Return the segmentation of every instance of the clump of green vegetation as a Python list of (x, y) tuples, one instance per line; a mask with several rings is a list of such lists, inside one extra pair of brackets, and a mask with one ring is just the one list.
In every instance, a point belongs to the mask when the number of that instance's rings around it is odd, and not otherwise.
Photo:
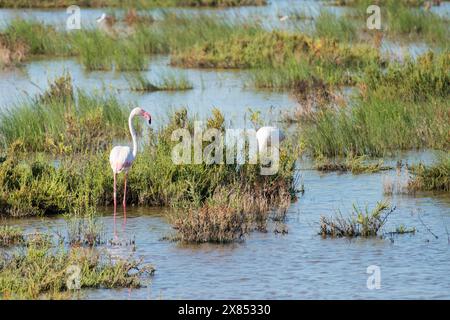
[(388, 36), (401, 38), (406, 37), (410, 40), (424, 40), (429, 43), (440, 44), (444, 46), (448, 46), (449, 36), (449, 27), (448, 20), (428, 10), (422, 10), (411, 8), (399, 1), (387, 1), (386, 7), (388, 26)]
[(379, 66), (383, 64), (378, 52), (373, 48), (364, 44), (347, 45), (328, 38), (312, 38), (303, 34), (283, 31), (268, 31), (261, 29), (255, 29), (254, 31), (241, 34), (233, 33), (229, 39), (214, 39), (189, 48), (172, 53), (171, 64), (187, 67), (214, 68), (251, 68), (250, 79), (257, 88), (290, 89), (314, 87), (313, 83), (322, 83), (338, 85), (355, 84), (356, 76), (364, 67), (374, 64)]
[(186, 76), (182, 75), (177, 75), (172, 73), (163, 76), (161, 80), (154, 84), (141, 74), (135, 74), (130, 78), (127, 79), (130, 84), (131, 90), (136, 91), (174, 91), (189, 90), (193, 88), (192, 83), (188, 80)]
[(23, 242), (24, 240), (23, 231), (21, 228), (12, 226), (2, 225), (4, 226), (0, 226), (0, 246), (8, 246), (18, 244)]
[(321, 217), (320, 234), (324, 237), (367, 237), (376, 236), (386, 222), (388, 217), (396, 209), (385, 202), (378, 202), (375, 208), (370, 212), (366, 206), (365, 210), (362, 210), (355, 205), (353, 205), (353, 210), (350, 217), (346, 218), (339, 212), (338, 215), (333, 218)]
[(450, 154), (448, 153), (445, 155), (440, 155), (437, 162), (434, 164), (426, 167), (423, 163), (416, 166), (412, 166), (411, 168), (412, 177), (408, 184), (408, 189), (411, 193), (419, 190), (428, 191), (450, 191)]
[(450, 67), (450, 53), (448, 50), (438, 54), (430, 51), (418, 57), (414, 60), (410, 58), (405, 59), (402, 63), (396, 62), (390, 63), (386, 69), (377, 68), (376, 66), (370, 66), (366, 69), (361, 81), (362, 85), (364, 89), (362, 93), (365, 98), (375, 93), (379, 92), (388, 96), (396, 95), (399, 99), (409, 101), (418, 101), (426, 99), (430, 97), (448, 97), (450, 94), (450, 74), (447, 72)]
[(77, 56), (87, 70), (141, 71), (146, 69), (148, 65), (147, 55), (153, 53), (170, 53), (210, 41), (216, 41), (242, 34), (252, 34), (261, 28), (256, 25), (249, 26), (239, 22), (231, 22), (222, 17), (199, 14), (192, 17), (187, 15), (166, 13), (162, 12), (163, 20), (158, 22), (156, 28), (152, 25), (154, 21), (149, 25), (150, 18), (145, 16), (141, 17), (136, 14), (127, 14), (124, 19), (128, 26), (128, 31), (124, 32), (116, 29), (114, 19), (108, 27), (96, 29), (87, 29), (67, 31), (63, 30), (57, 30), (53, 27), (39, 22), (16, 19), (0, 33), (1, 60), (4, 65), (18, 63), (30, 56), (42, 55), (63, 56)]
[(9, 43), (9, 42), (0, 32), (0, 70), (3, 69), (16, 66), (20, 64), (25, 58), (28, 52), (28, 48), (26, 44), (22, 41), (18, 41), (13, 43)]
[(333, 64), (350, 68), (379, 60), (379, 55), (368, 47), (361, 45), (352, 47), (327, 39), (314, 39), (302, 34), (279, 31), (270, 32), (257, 28), (245, 34), (232, 34), (230, 39), (206, 42), (202, 45), (187, 49), (172, 56), (172, 64), (190, 67), (229, 68), (249, 68), (271, 66), (282, 66), (286, 63), (294, 60), (298, 62), (304, 59), (309, 61), (317, 60), (326, 64)]
[(398, 226), (395, 230), (395, 234), (404, 234), (413, 233), (413, 235), (416, 231), (416, 229), (415, 227), (411, 227), (409, 228), (402, 224), (403, 225)]
[(36, 231), (36, 232), (29, 234), (27, 234), (25, 238), (26, 238), (25, 245), (28, 247), (41, 247), (50, 246), (53, 244), (54, 238), (52, 234), (48, 233), (44, 233)]
[[(288, 187), (279, 185), (276, 192), (264, 190), (265, 184), (258, 183), (251, 187), (247, 186), (243, 183), (236, 183), (236, 185), (230, 188), (222, 186), (216, 189), (212, 197), (199, 207), (191, 206), (187, 209), (187, 212), (176, 212), (170, 219), (177, 234), (171, 239), (177, 241), (195, 243), (211, 242), (224, 243), (244, 240), (244, 236), (252, 230), (267, 231), (267, 223), (270, 218), (276, 221), (283, 221), (292, 198)], [(274, 190), (277, 184), (283, 184), (282, 180), (271, 184)]]
[(448, 133), (450, 129), (449, 98), (450, 75), (443, 70), (448, 69), (448, 53), (444, 51), (441, 55), (426, 54), (413, 62), (407, 62), (401, 67), (390, 67), (384, 74), (369, 67), (360, 85), (360, 93), (349, 105), (338, 108), (329, 108), (321, 109), (307, 120), (302, 129), (307, 146), (316, 155), (324, 155), (329, 157), (346, 156), (351, 153), (357, 155), (381, 156), (397, 150), (403, 150), (423, 148), (449, 149)]
[(172, 223), (177, 234), (172, 240), (191, 243), (213, 242), (222, 243), (237, 241), (241, 240), (246, 233), (245, 216), (242, 212), (236, 211), (232, 208), (226, 205), (218, 206), (212, 206), (206, 205), (198, 209), (191, 209), (176, 216), (176, 218), (172, 218)]
[(81, 62), (87, 70), (112, 70), (113, 68), (117, 71), (138, 71), (145, 70), (148, 65), (148, 61), (146, 53), (140, 43), (137, 42), (135, 36), (123, 37), (118, 39), (101, 30), (88, 30), (84, 31), (79, 31), (71, 34), (69, 41), (71, 41), (71, 49), (74, 54), (79, 55)]
[(57, 30), (52, 26), (44, 24), (40, 22), (31, 20), (13, 19), (1, 33), (1, 36), (5, 43), (10, 47), (16, 47), (22, 44), (26, 47), (26, 53), (30, 55), (66, 56), (71, 54), (70, 42), (68, 40), (68, 34)]
[(431, 98), (426, 102), (406, 102), (395, 99), (388, 99), (381, 97), (372, 97), (365, 101), (360, 101), (350, 108), (334, 110), (326, 110), (316, 115), (316, 120), (304, 128), (306, 143), (315, 155), (324, 155), (330, 157), (345, 156), (351, 153), (358, 155), (381, 156), (400, 150), (427, 148), (447, 149), (449, 145), (447, 134), (449, 126), (449, 117), (448, 110), (450, 106), (448, 99), (438, 98)]
[(326, 10), (321, 10), (319, 15), (315, 20), (315, 36), (322, 38), (330, 38), (335, 39), (341, 41), (346, 41), (350, 42), (356, 40), (357, 36), (356, 26), (352, 20), (345, 16), (338, 16)]
[(16, 150), (25, 152), (44, 151), (56, 154), (64, 154), (85, 151), (95, 152), (106, 148), (113, 138), (124, 137), (128, 133), (126, 121), (128, 113), (127, 108), (113, 96), (102, 96), (98, 94), (89, 94), (81, 90), (76, 91), (77, 99), (75, 99), (70, 76), (66, 75), (51, 83), (49, 90), (36, 98), (25, 100), (20, 104), (10, 108), (3, 109), (0, 113), (0, 135), (3, 144), (9, 146), (14, 145)]
[[(30, 245), (21, 251), (8, 255), (0, 255), (0, 299), (66, 299), (76, 292), (73, 288), (81, 289), (86, 288), (136, 288), (143, 285), (142, 276), (153, 274), (154, 268), (150, 265), (143, 265), (140, 261), (119, 259), (113, 260), (105, 251), (94, 249), (76, 248), (72, 247), (67, 249), (62, 245), (56, 248), (46, 245)], [(71, 280), (70, 276), (77, 272), (79, 270), (79, 280)]]
[(74, 246), (87, 246), (91, 247), (99, 245), (105, 243), (105, 241), (102, 237), (102, 227), (99, 223), (95, 216), (91, 214), (84, 217), (79, 217), (75, 216), (73, 217), (69, 216), (67, 224), (67, 241), (69, 245)]
[(373, 173), (385, 170), (389, 170), (393, 168), (383, 165), (382, 159), (375, 163), (367, 163), (367, 156), (356, 156), (349, 154), (344, 161), (338, 161), (329, 159), (322, 156), (316, 157), (315, 169), (319, 171), (323, 171), (328, 172), (333, 171), (346, 172), (350, 171), (352, 174)]
[(184, 74), (179, 75), (172, 73), (168, 73), (170, 74), (163, 75), (162, 79), (155, 85), (160, 89), (158, 90), (172, 91), (185, 90), (189, 90), (193, 88), (192, 84)]
[[(381, 15), (384, 22), (382, 23), (383, 33), (386, 37), (396, 40), (403, 41), (424, 41), (430, 44), (434, 44), (446, 48), (449, 40), (449, 28), (448, 19), (432, 12), (430, 9), (434, 1), (412, 0), (399, 1), (397, 0), (385, 0), (375, 3), (381, 7)], [(351, 5), (356, 7), (355, 12), (358, 18), (366, 18), (366, 10), (368, 6), (374, 4), (372, 0), (355, 0), (353, 1), (338, 1), (342, 5)], [(365, 22), (360, 19), (360, 23)]]

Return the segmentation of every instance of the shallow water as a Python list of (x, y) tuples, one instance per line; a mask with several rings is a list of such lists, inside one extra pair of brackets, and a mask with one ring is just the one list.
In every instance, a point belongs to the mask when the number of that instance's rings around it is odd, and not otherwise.
[(175, 68), (169, 65), (169, 58), (165, 56), (152, 56), (150, 60), (149, 69), (143, 73), (151, 80), (156, 82), (169, 73), (184, 74), (193, 83), (193, 89), (184, 91), (162, 91), (141, 93), (130, 91), (127, 79), (131, 74), (124, 72), (120, 73), (99, 71), (93, 72), (85, 72), (80, 64), (74, 59), (42, 60), (33, 61), (22, 68), (0, 73), (0, 108), (8, 108), (22, 100), (24, 95), (33, 96), (47, 89), (51, 81), (62, 75), (66, 71), (70, 72), (74, 86), (92, 92), (102, 92), (114, 94), (126, 103), (135, 103), (143, 107), (152, 114), (156, 125), (163, 122), (170, 111), (185, 107), (192, 113), (202, 119), (210, 115), (213, 108), (217, 108), (226, 114), (229, 127), (242, 126), (244, 122), (248, 123), (242, 115), (250, 109), (261, 112), (262, 117), (268, 121), (274, 121), (282, 110), (291, 109), (297, 105), (296, 100), (287, 93), (258, 90), (254, 90), (247, 81), (247, 71), (204, 70)]
[[(289, 233), (285, 235), (273, 234), (272, 229), (267, 233), (254, 232), (242, 243), (226, 245), (183, 245), (159, 239), (172, 232), (170, 225), (165, 221), (162, 209), (128, 208), (125, 228), (120, 213), (117, 217), (118, 239), (136, 239), (136, 250), (134, 256), (154, 265), (157, 269), (151, 284), (146, 288), (130, 290), (95, 289), (83, 291), (83, 297), (89, 299), (237, 299), (241, 298), (262, 299), (309, 299), (313, 298), (336, 299), (446, 299), (450, 298), (450, 263), (450, 245), (446, 227), (450, 228), (450, 194), (422, 194), (414, 196), (398, 195), (386, 198), (383, 194), (383, 180), (386, 175), (396, 177), (395, 170), (383, 173), (358, 175), (329, 173), (324, 175), (309, 169), (309, 163), (301, 162), (299, 168), (306, 191), (290, 209), (286, 223)], [(393, 237), (362, 239), (323, 239), (318, 235), (320, 215), (330, 216), (340, 209), (344, 215), (349, 213), (352, 203), (371, 208), (379, 201), (387, 198), (397, 208), (389, 219), (384, 232), (392, 231), (401, 224), (409, 228), (414, 227), (418, 230), (414, 235), (398, 235)], [(66, 224), (61, 217), (9, 220), (5, 223), (22, 225), (29, 232), (36, 230), (64, 230)], [(381, 289), (369, 290), (366, 285), (368, 275), (366, 271), (371, 264), (381, 268)], [(104, 226), (105, 238), (112, 239), (114, 226), (111, 208), (105, 208), (101, 222)], [(114, 255), (126, 257), (132, 253), (132, 246), (107, 246), (107, 250)], [(404, 157), (410, 163), (432, 160), (432, 153), (410, 153)], [(427, 228), (440, 238), (435, 238)]]
[[(163, 209), (153, 208), (128, 208), (126, 225), (123, 230), (120, 214), (117, 221), (119, 239), (136, 239), (136, 251), (134, 255), (155, 266), (157, 270), (150, 287), (134, 290), (109, 290), (99, 289), (82, 291), (86, 299), (175, 299), (179, 298), (196, 299), (281, 298), (372, 299), (429, 298), (450, 299), (450, 246), (446, 228), (450, 229), (450, 195), (426, 193), (414, 195), (396, 195), (389, 197), (383, 195), (383, 182), (389, 177), (396, 181), (396, 171), (360, 175), (329, 173), (325, 175), (311, 169), (309, 161), (300, 161), (298, 166), (306, 192), (290, 207), (287, 222), (288, 234), (261, 233), (257, 232), (250, 234), (243, 243), (224, 245), (205, 244), (188, 246), (159, 240), (173, 231), (165, 219)], [(280, 111), (294, 108), (298, 104), (289, 94), (255, 90), (248, 85), (245, 71), (232, 71), (177, 69), (168, 65), (168, 56), (151, 57), (149, 70), (144, 73), (151, 79), (156, 80), (167, 71), (184, 72), (194, 86), (193, 90), (178, 92), (158, 92), (139, 94), (128, 90), (127, 73), (101, 72), (85, 72), (75, 59), (34, 60), (21, 68), (0, 73), (0, 108), (10, 107), (13, 102), (18, 102), (25, 93), (31, 96), (48, 88), (48, 81), (60, 76), (64, 70), (70, 70), (75, 86), (92, 91), (103, 90), (117, 95), (125, 101), (133, 101), (151, 112), (155, 123), (161, 123), (170, 109), (185, 106), (192, 112), (203, 118), (215, 107), (219, 108), (234, 125), (239, 126), (247, 122), (244, 115), (247, 109), (260, 110), (269, 125), (276, 120)], [(332, 215), (338, 210), (348, 214), (353, 203), (371, 208), (382, 199), (387, 199), (398, 208), (391, 216), (384, 231), (392, 231), (401, 224), (419, 230), (415, 235), (365, 239), (323, 239), (317, 235), (321, 215)], [(279, 23), (278, 16), (285, 12), (307, 4), (316, 8), (321, 3), (312, 1), (272, 1), (269, 7), (216, 10), (185, 9), (188, 12), (210, 12), (229, 14), (266, 15), (274, 24)], [(22, 225), (28, 233), (36, 229), (65, 232), (66, 222), (61, 216), (44, 218), (8, 219), (0, 223)], [(34, 10), (23, 14), (28, 18), (31, 14), (50, 23), (63, 24), (66, 12), (59, 10)], [(400, 154), (386, 162), (395, 165), (396, 159), (407, 159), (409, 163), (432, 162), (435, 156), (430, 152)], [(381, 267), (381, 290), (368, 290), (366, 284), (368, 276), (366, 270), (371, 264)], [(113, 238), (114, 222), (111, 208), (104, 208), (100, 219), (105, 229), (105, 238)], [(107, 250), (113, 254), (126, 257), (132, 253), (132, 246), (106, 245)], [(102, 10), (83, 9), (83, 19), (94, 21)], [(0, 10), (0, 19), (5, 22), (21, 11)], [(438, 10), (449, 7), (449, 2)], [(437, 240), (428, 229), (438, 236)]]

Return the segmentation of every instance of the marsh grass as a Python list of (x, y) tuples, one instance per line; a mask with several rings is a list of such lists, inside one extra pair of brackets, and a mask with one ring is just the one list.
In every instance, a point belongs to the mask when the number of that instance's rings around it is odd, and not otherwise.
[(449, 105), (448, 100), (441, 98), (431, 98), (426, 102), (406, 102), (378, 97), (374, 97), (366, 101), (361, 101), (355, 106), (338, 110), (326, 110), (317, 115), (316, 120), (305, 129), (306, 144), (315, 155), (324, 155), (329, 157), (346, 156), (352, 153), (356, 155), (382, 156), (392, 153), (397, 150), (406, 150), (424, 148), (431, 148), (444, 149), (448, 148), (447, 134), (448, 130), (448, 111)]
[(373, 65), (367, 67), (360, 81), (362, 84), (362, 93), (364, 97), (368, 97), (378, 92), (385, 93), (388, 97), (394, 94), (402, 100), (409, 101), (422, 101), (430, 97), (448, 97), (450, 94), (450, 76), (448, 72), (450, 65), (450, 53), (447, 49), (439, 53), (429, 51), (414, 59), (407, 57), (402, 63), (398, 62), (391, 62), (386, 69), (380, 69)]
[(190, 209), (172, 218), (173, 227), (176, 231), (176, 235), (171, 238), (171, 240), (189, 243), (200, 243), (207, 242), (226, 243), (242, 240), (247, 231), (245, 219), (245, 215), (241, 212), (236, 211), (227, 205), (217, 206), (206, 205), (198, 209)]
[[(242, 183), (232, 187), (218, 187), (211, 198), (199, 207), (190, 207), (184, 212), (176, 211), (170, 218), (176, 233), (171, 239), (177, 241), (191, 243), (213, 242), (224, 243), (243, 241), (246, 234), (254, 230), (267, 232), (267, 225), (269, 220), (278, 221), (284, 221), (292, 199), (288, 186), (277, 186), (277, 191), (271, 190), (262, 190), (268, 187), (260, 182), (253, 186), (249, 186)], [(277, 184), (284, 183), (278, 180)]]
[(351, 104), (337, 108), (329, 108), (321, 109), (306, 121), (302, 129), (308, 148), (316, 155), (323, 155), (329, 157), (346, 156), (352, 153), (356, 155), (382, 156), (398, 150), (404, 150), (424, 148), (432, 148), (446, 150), (449, 146), (448, 136), (450, 119), (448, 111), (450, 107), (448, 100), (450, 79), (448, 72), (448, 53), (444, 52), (439, 55), (428, 53), (418, 58), (414, 62), (406, 60), (404, 64), (390, 66), (385, 72), (369, 66), (359, 86), (360, 90), (359, 95), (354, 98)]
[(414, 227), (407, 227), (403, 224), (395, 228), (395, 234), (414, 234), (416, 232), (416, 228)]
[(376, 162), (372, 163), (367, 162), (367, 156), (356, 156), (349, 154), (343, 162), (337, 159), (330, 159), (323, 157), (316, 157), (315, 169), (319, 171), (328, 172), (334, 171), (343, 172), (350, 172), (354, 174), (373, 173), (392, 169), (392, 167), (384, 166), (383, 161), (381, 159)]
[(379, 58), (378, 53), (367, 46), (361, 44), (350, 46), (328, 39), (315, 39), (303, 34), (284, 31), (267, 31), (258, 27), (245, 29), (243, 33), (235, 32), (226, 39), (215, 39), (206, 41), (203, 45), (191, 47), (172, 55), (172, 64), (188, 67), (219, 68), (241, 68), (282, 67), (293, 61), (298, 63), (305, 59), (311, 63), (316, 61), (318, 66), (333, 65), (351, 68), (365, 65), (369, 62), (376, 62)]
[[(412, 1), (385, 0), (377, 3), (381, 4), (381, 14), (384, 19), (382, 25), (383, 34), (388, 38), (396, 41), (405, 42), (423, 41), (429, 44), (445, 48), (448, 47), (449, 35), (449, 20), (429, 10), (434, 1), (410, 0)], [(373, 3), (369, 0), (363, 0), (361, 1), (353, 1), (360, 23), (364, 23), (366, 8)]]
[(316, 37), (323, 38), (329, 38), (338, 40), (344, 42), (352, 42), (357, 40), (357, 28), (353, 20), (348, 17), (344, 15), (338, 16), (326, 10), (321, 10), (318, 16), (314, 21), (314, 28), (315, 26), (314, 34)]
[(354, 203), (352, 212), (350, 217), (343, 217), (342, 213), (339, 211), (335, 217), (329, 218), (322, 216), (320, 224), (320, 230), (319, 234), (325, 237), (368, 237), (377, 236), (379, 231), (385, 224), (389, 216), (395, 209), (385, 202), (378, 202), (374, 209), (370, 211), (366, 206), (365, 210), (358, 208)]
[(150, 265), (144, 265), (141, 261), (130, 259), (113, 259), (103, 250), (80, 248), (66, 248), (62, 246), (53, 247), (46, 245), (30, 245), (11, 254), (3, 254), (0, 258), (0, 299), (69, 299), (77, 290), (68, 289), (69, 278), (74, 272), (74, 267), (79, 268), (80, 272), (80, 289), (87, 288), (137, 288), (143, 285), (143, 277), (153, 274), (154, 268)]
[(450, 191), (450, 154), (449, 153), (445, 154), (440, 154), (436, 163), (427, 166), (423, 164), (416, 165), (411, 167), (412, 176), (408, 184), (408, 189), (410, 192), (423, 191), (444, 191), (446, 192)]
[(23, 231), (21, 228), (13, 226), (3, 225), (1, 226), (0, 227), (0, 246), (6, 247), (9, 246), (21, 243), (25, 240), (24, 238)]
[(388, 1), (385, 7), (388, 24), (388, 36), (399, 38), (404, 38), (415, 41), (422, 40), (432, 44), (436, 44), (444, 47), (448, 47), (449, 35), (449, 23), (448, 19), (442, 17), (428, 10), (411, 8), (399, 1)]
[(25, 20), (17, 18), (10, 22), (2, 32), (2, 37), (9, 46), (13, 47), (21, 43), (26, 46), (26, 52), (30, 55), (38, 55), (61, 56), (71, 55), (71, 50), (67, 33), (61, 32), (57, 30), (52, 26), (44, 24), (40, 22), (32, 20)]
[(103, 227), (100, 223), (97, 217), (93, 214), (90, 214), (83, 217), (75, 216), (70, 216), (70, 215), (66, 218), (67, 222), (67, 237), (66, 241), (69, 245), (74, 246), (85, 246), (92, 247), (100, 245), (106, 242), (103, 232)]
[(115, 138), (124, 137), (127, 133), (126, 121), (128, 112), (127, 108), (113, 96), (103, 96), (99, 94), (89, 94), (81, 90), (77, 90), (73, 88), (70, 75), (66, 74), (52, 82), (48, 90), (35, 98), (27, 98), (17, 105), (4, 109), (0, 113), (0, 136), (4, 145), (8, 146), (15, 145), (16, 150), (27, 152), (38, 151), (44, 151), (56, 154), (64, 154), (89, 150), (93, 152), (104, 149)]
[(179, 75), (174, 73), (170, 73), (162, 75), (160, 80), (154, 83), (152, 83), (145, 75), (138, 73), (140, 74), (134, 74), (130, 77), (126, 78), (131, 88), (131, 90), (136, 91), (150, 92), (155, 91), (178, 91), (189, 90), (193, 88), (192, 84), (184, 74)]

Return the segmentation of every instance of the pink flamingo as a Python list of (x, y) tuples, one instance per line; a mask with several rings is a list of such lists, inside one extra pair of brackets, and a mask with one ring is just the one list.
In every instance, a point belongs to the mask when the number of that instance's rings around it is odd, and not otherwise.
[(133, 162), (136, 157), (137, 151), (137, 141), (136, 134), (132, 122), (133, 118), (137, 115), (143, 117), (150, 126), (151, 122), (151, 118), (150, 114), (141, 108), (137, 107), (132, 110), (129, 116), (128, 122), (130, 131), (132, 138), (133, 146), (132, 150), (129, 146), (115, 146), (111, 151), (109, 160), (114, 176), (114, 216), (116, 212), (116, 177), (118, 173), (124, 171), (125, 175), (124, 185), (124, 189), (123, 206), (125, 211), (126, 205), (127, 175), (130, 168)]

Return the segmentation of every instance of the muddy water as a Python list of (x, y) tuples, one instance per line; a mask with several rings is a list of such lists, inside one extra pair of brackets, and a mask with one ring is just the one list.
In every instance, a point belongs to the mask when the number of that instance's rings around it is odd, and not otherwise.
[[(450, 195), (426, 193), (414, 195), (396, 195), (388, 197), (383, 194), (383, 182), (390, 178), (395, 181), (397, 177), (395, 170), (369, 175), (335, 174), (321, 174), (313, 170), (307, 161), (300, 161), (298, 166), (306, 191), (290, 209), (286, 223), (289, 233), (281, 236), (272, 232), (250, 234), (243, 243), (228, 245), (181, 245), (159, 239), (173, 231), (165, 219), (163, 210), (155, 208), (128, 208), (127, 223), (123, 227), (120, 215), (116, 226), (120, 240), (136, 239), (135, 256), (155, 265), (157, 271), (149, 287), (136, 290), (105, 290), (101, 289), (84, 291), (84, 299), (105, 299), (128, 298), (132, 299), (221, 298), (325, 298), (329, 299), (356, 298), (390, 299), (403, 298), (450, 298), (450, 246), (446, 228), (450, 229)], [(159, 92), (140, 94), (129, 91), (125, 73), (103, 72), (85, 72), (75, 59), (35, 60), (23, 68), (0, 73), (0, 108), (8, 107), (19, 101), (24, 94), (33, 95), (46, 89), (50, 80), (60, 75), (65, 70), (69, 70), (76, 86), (92, 91), (106, 91), (117, 95), (125, 101), (133, 101), (152, 112), (154, 120), (163, 119), (170, 109), (184, 106), (201, 117), (208, 115), (213, 107), (219, 107), (236, 126), (243, 125), (247, 108), (260, 111), (269, 124), (276, 120), (278, 112), (296, 107), (296, 101), (286, 93), (256, 91), (248, 85), (245, 71), (190, 70), (176, 69), (168, 66), (168, 57), (151, 57), (150, 67), (146, 74), (150, 79), (157, 79), (168, 71), (185, 73), (194, 86), (193, 90), (178, 92)], [(338, 210), (347, 215), (353, 203), (371, 208), (379, 201), (387, 198), (396, 208), (385, 228), (385, 232), (393, 231), (398, 226), (414, 227), (419, 231), (414, 235), (352, 240), (344, 239), (322, 239), (318, 234), (320, 215), (332, 215)], [(65, 233), (66, 223), (62, 217), (4, 220), (2, 223), (21, 225), (29, 232), (36, 230)], [(268, 8), (243, 8), (239, 13), (249, 14), (267, 14), (276, 23), (279, 13), (308, 3), (314, 6), (318, 2), (304, 1), (272, 1)], [(24, 13), (56, 24), (64, 22), (65, 12), (60, 10), (45, 11), (35, 10)], [(381, 290), (368, 290), (366, 284), (368, 276), (366, 271), (371, 264), (381, 267)], [(104, 227), (106, 240), (112, 238), (114, 226), (111, 208), (103, 208), (100, 220)], [(433, 152), (401, 154), (397, 159), (408, 159), (409, 163), (421, 161), (429, 163), (433, 161)], [(127, 257), (134, 250), (131, 246), (107, 245), (106, 249), (114, 255)], [(0, 10), (0, 19), (6, 21), (22, 11)], [(94, 20), (102, 11), (82, 9), (87, 13), (86, 19)], [(219, 11), (232, 15), (237, 9)]]
[[(251, 233), (243, 243), (227, 245), (181, 245), (160, 239), (172, 232), (161, 209), (129, 208), (125, 227), (120, 213), (116, 225), (119, 240), (136, 239), (136, 256), (158, 268), (149, 287), (133, 290), (110, 290), (100, 289), (84, 291), (83, 297), (89, 299), (208, 299), (269, 298), (278, 299), (323, 298), (328, 299), (361, 298), (378, 299), (423, 298), (450, 299), (450, 245), (446, 227), (450, 229), (450, 195), (444, 194), (395, 195), (390, 197), (383, 196), (383, 182), (387, 176), (396, 177), (395, 170), (383, 173), (358, 175), (329, 173), (322, 174), (310, 169), (310, 163), (299, 162), (299, 171), (302, 176), (306, 191), (290, 209), (286, 223), (289, 233), (285, 235), (273, 234), (273, 224), (268, 233)], [(331, 215), (340, 209), (344, 215), (349, 212), (352, 203), (371, 208), (379, 201), (385, 199), (397, 207), (384, 228), (384, 232), (394, 231), (397, 226), (415, 227), (418, 231), (413, 235), (399, 235), (391, 237), (364, 239), (322, 239), (318, 234), (320, 215)], [(64, 230), (66, 223), (61, 217), (9, 220), (5, 223), (21, 225), (29, 232), (35, 230)], [(381, 289), (368, 290), (366, 268), (371, 265), (379, 266), (381, 271)], [(112, 238), (114, 226), (111, 208), (103, 208), (104, 215), (100, 220), (104, 227), (106, 240)], [(107, 250), (114, 255), (127, 257), (132, 251), (132, 246), (106, 245)], [(432, 153), (413, 154), (405, 155), (409, 162), (432, 161)]]

